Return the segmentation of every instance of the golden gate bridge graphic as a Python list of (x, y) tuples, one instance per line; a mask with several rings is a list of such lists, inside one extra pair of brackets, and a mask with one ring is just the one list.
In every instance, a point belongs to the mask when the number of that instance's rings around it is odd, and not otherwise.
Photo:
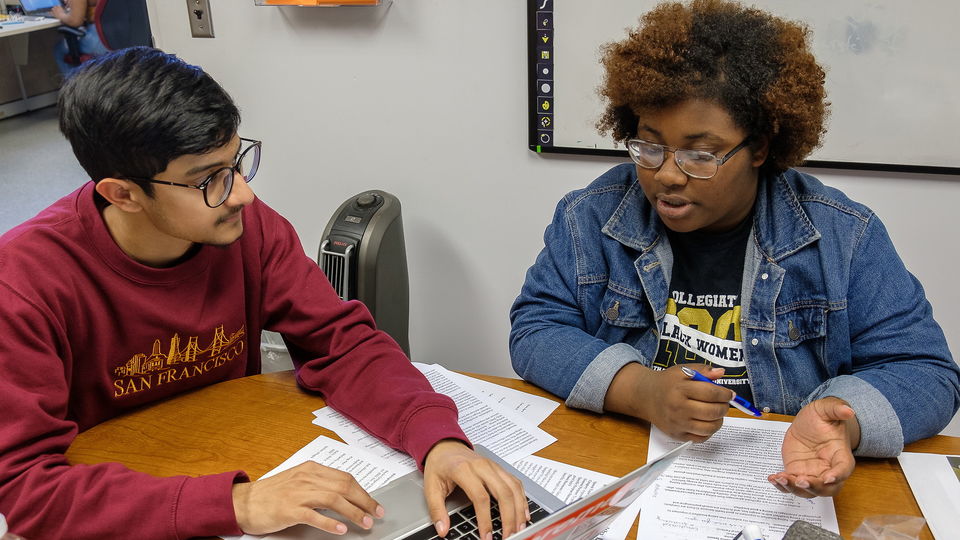
[(217, 357), (222, 351), (235, 345), (245, 335), (244, 326), (227, 337), (221, 324), (215, 330), (213, 339), (206, 348), (200, 349), (198, 343), (198, 336), (190, 336), (187, 340), (186, 345), (181, 348), (181, 337), (176, 333), (170, 340), (170, 345), (167, 353), (161, 352), (161, 339), (155, 339), (151, 354), (139, 353), (130, 358), (124, 365), (115, 368), (114, 372), (116, 377), (122, 377), (146, 374), (167, 369), (176, 365), (193, 363), (198, 361)]

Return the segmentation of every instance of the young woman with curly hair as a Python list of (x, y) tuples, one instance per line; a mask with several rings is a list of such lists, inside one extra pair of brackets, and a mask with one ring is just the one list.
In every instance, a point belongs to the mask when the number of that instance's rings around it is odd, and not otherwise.
[[(588, 186), (563, 197), (545, 234), (545, 244), (511, 310), (510, 350), (514, 367), (522, 377), (566, 399), (569, 406), (628, 414), (648, 421), (676, 439), (704, 441), (719, 429), (735, 394), (766, 412), (796, 415), (782, 446), (785, 470), (768, 477), (776, 488), (802, 496), (834, 495), (854, 469), (854, 456), (894, 456), (909, 442), (939, 433), (960, 406), (960, 374), (919, 282), (906, 270), (880, 220), (870, 209), (794, 168), (820, 143), (827, 114), (824, 73), (809, 50), (806, 27), (724, 0), (695, 0), (689, 4), (661, 3), (624, 40), (604, 47), (605, 78), (600, 91), (607, 107), (597, 127), (626, 146), (634, 163), (616, 166)], [(719, 385), (692, 380), (680, 366), (699, 372)]]

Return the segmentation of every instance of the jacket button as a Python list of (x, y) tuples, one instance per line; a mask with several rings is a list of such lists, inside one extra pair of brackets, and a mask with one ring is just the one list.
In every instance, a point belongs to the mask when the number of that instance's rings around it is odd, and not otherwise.
[(765, 413), (770, 413), (771, 411), (770, 407), (765, 407), (761, 410)]
[(800, 332), (793, 324), (792, 320), (788, 322), (788, 334), (790, 339), (794, 341), (798, 340), (800, 336)]
[(607, 309), (605, 314), (606, 314), (607, 319), (612, 321), (617, 319), (619, 316), (619, 301), (615, 301), (614, 305)]
[(761, 279), (764, 280), (768, 279), (769, 276), (768, 273), (764, 273), (761, 275)]
[(757, 338), (753, 338), (751, 341), (751, 344), (755, 346), (758, 344), (758, 340)]

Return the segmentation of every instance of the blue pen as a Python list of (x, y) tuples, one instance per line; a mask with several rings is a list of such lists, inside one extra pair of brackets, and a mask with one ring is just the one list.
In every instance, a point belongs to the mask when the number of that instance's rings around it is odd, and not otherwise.
[[(748, 401), (739, 396), (735, 395), (734, 399), (728, 403), (744, 413), (759, 417), (763, 414)], [(700, 373), (687, 367), (681, 366), (683, 373), (692, 379), (698, 381), (708, 382), (718, 386), (722, 386), (709, 379)]]

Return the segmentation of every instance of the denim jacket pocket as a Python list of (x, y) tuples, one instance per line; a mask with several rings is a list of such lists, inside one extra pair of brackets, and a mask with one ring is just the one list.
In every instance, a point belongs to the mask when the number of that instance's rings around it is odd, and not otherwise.
[(826, 317), (827, 305), (805, 304), (799, 306), (795, 305), (782, 307), (777, 310), (775, 340), (773, 345), (777, 348), (793, 348), (808, 340), (826, 337)]
[(795, 303), (777, 308), (774, 342), (775, 352), (783, 385), (782, 389), (786, 410), (794, 414), (801, 408), (803, 401), (826, 377), (828, 370), (825, 359), (827, 320), (826, 305), (818, 305), (814, 303)]
[(646, 298), (640, 292), (634, 293), (610, 283), (605, 291), (599, 307), (601, 319), (605, 324), (625, 328), (638, 328), (651, 326), (652, 318)]

